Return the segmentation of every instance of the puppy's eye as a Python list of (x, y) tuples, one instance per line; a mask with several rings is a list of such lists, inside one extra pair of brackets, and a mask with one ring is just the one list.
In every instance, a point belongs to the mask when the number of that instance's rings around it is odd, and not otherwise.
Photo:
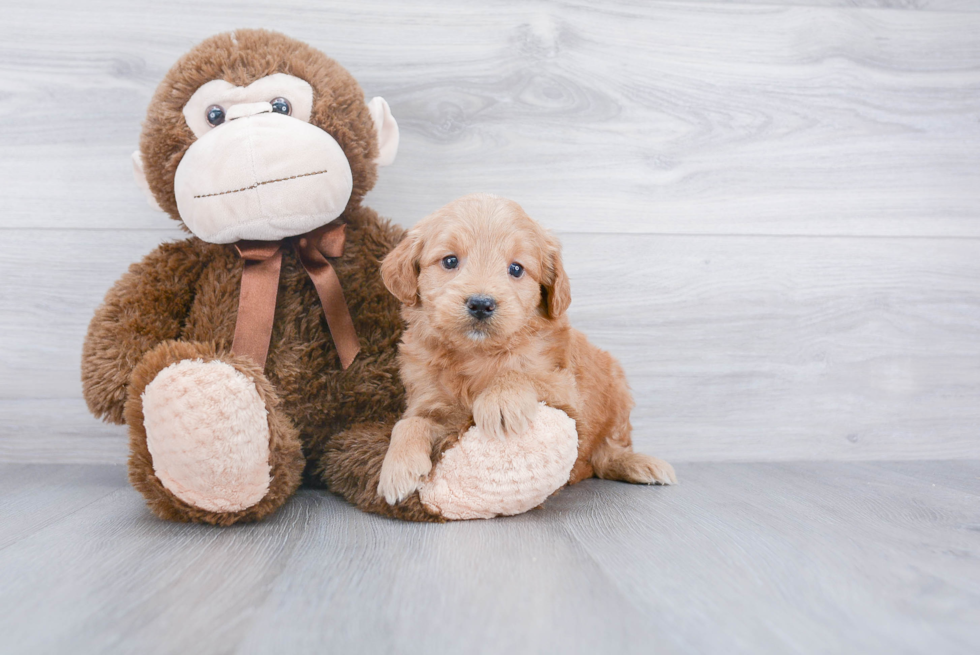
[(291, 105), (287, 99), (282, 97), (277, 97), (271, 101), (272, 111), (278, 113), (285, 115), (291, 115)]
[(524, 267), (518, 263), (514, 262), (516, 263), (511, 263), (508, 270), (509, 274), (515, 278), (520, 278), (524, 273)]
[(206, 112), (206, 118), (208, 123), (212, 126), (216, 126), (224, 122), (225, 118), (225, 111), (220, 105), (211, 105)]
[(450, 270), (457, 268), (458, 264), (458, 258), (454, 255), (448, 255), (442, 259), (442, 265), (445, 269)]

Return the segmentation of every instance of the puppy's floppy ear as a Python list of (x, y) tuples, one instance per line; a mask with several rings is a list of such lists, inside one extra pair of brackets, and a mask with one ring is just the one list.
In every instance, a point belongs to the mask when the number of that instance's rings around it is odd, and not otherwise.
[(554, 235), (548, 234), (545, 241), (542, 282), (541, 286), (544, 305), (549, 318), (556, 319), (563, 315), (571, 303), (570, 283), (563, 266), (560, 243)]
[(416, 304), (418, 297), (418, 283), (419, 265), (418, 258), (421, 252), (421, 240), (415, 231), (410, 231), (398, 245), (383, 259), (381, 267), (381, 275), (384, 284), (389, 291), (405, 305), (412, 306)]

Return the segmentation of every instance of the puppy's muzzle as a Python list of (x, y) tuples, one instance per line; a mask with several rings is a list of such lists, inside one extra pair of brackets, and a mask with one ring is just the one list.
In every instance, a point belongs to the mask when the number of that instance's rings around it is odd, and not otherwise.
[(479, 320), (486, 320), (492, 315), (496, 307), (495, 301), (492, 297), (485, 295), (475, 295), (469, 297), (466, 301), (466, 306), (470, 315)]

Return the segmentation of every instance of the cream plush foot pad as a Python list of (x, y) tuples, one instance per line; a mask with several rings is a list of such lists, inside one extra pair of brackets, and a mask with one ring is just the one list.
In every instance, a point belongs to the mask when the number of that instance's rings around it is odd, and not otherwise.
[(467, 431), (455, 446), (446, 452), (420, 490), (420, 499), (427, 508), (449, 519), (474, 519), (523, 513), (539, 505), (567, 482), (578, 453), (578, 440), (575, 422), (563, 412), (541, 403), (533, 422), (524, 434), (500, 440), (486, 435), (474, 427)]
[(145, 431), (155, 473), (165, 487), (181, 500), (201, 509), (217, 512), (241, 511), (259, 502), (268, 492), (270, 481), (268, 412), (253, 382), (232, 366), (219, 361), (183, 360), (162, 370), (147, 386), (142, 395)]

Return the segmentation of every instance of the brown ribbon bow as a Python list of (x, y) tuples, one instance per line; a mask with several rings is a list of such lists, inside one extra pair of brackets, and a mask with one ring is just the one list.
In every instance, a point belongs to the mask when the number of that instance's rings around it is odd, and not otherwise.
[(338, 277), (328, 259), (343, 256), (346, 223), (335, 221), (310, 232), (278, 241), (239, 241), (235, 245), (244, 262), (239, 304), (232, 353), (250, 357), (262, 366), (265, 365), (270, 345), (282, 259), (283, 247), (290, 242), (318, 293), (326, 320), (343, 368), (347, 369), (359, 351), (359, 343)]

